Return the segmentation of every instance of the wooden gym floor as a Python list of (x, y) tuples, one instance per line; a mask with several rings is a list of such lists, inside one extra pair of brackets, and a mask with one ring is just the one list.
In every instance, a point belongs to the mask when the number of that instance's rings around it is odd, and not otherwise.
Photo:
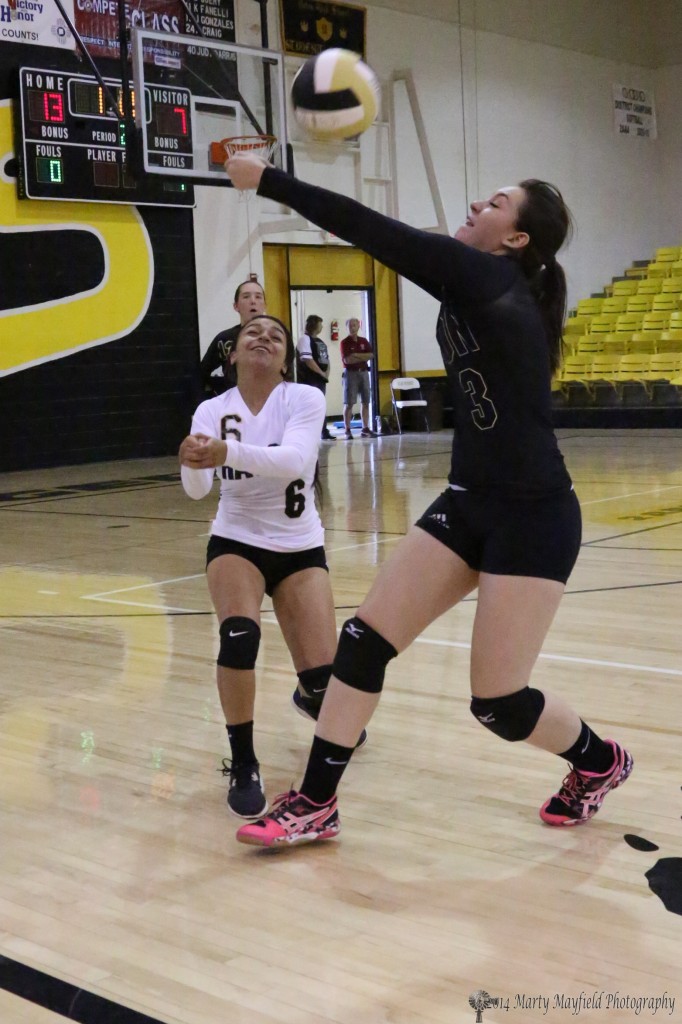
[[(66, 1018), (101, 1024), (155, 1021), (179, 1024), (474, 1024), (470, 996), (481, 989), (502, 1002), (483, 1011), (485, 1022), (682, 1020), (682, 635), (682, 437), (680, 431), (564, 431), (560, 441), (584, 509), (584, 547), (533, 681), (566, 696), (601, 735), (618, 737), (635, 754), (634, 776), (586, 827), (561, 832), (541, 825), (537, 808), (562, 780), (563, 762), (523, 745), (508, 746), (478, 727), (468, 712), (468, 649), (475, 597), (442, 618), (389, 669), (384, 697), (370, 728), (370, 742), (349, 767), (341, 792), (342, 834), (337, 841), (273, 855), (236, 844), (219, 765), (227, 747), (213, 680), (217, 632), (202, 573), (206, 535), (217, 497), (196, 504), (183, 495), (173, 458), (0, 475), (2, 658), (0, 705), (0, 788), (3, 872), (0, 876), (0, 1018), (4, 1024), (56, 1024)], [(360, 603), (378, 566), (444, 483), (449, 462), (449, 432), (324, 445), (325, 523), (339, 625)], [(288, 703), (296, 679), (271, 612), (263, 615), (256, 728), (257, 745), (270, 797), (300, 780), (312, 730)]]

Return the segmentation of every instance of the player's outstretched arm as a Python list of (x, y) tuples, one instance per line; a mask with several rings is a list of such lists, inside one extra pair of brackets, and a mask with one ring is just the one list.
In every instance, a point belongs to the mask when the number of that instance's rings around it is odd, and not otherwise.
[(467, 301), (491, 301), (507, 290), (516, 272), (510, 261), (478, 251), (449, 236), (420, 230), (377, 212), (357, 201), (335, 192), (305, 183), (265, 162), (262, 158), (245, 154), (238, 154), (226, 162), (226, 168), (236, 188), (257, 189), (260, 195), (289, 206), (315, 224), (356, 246), (440, 300), (444, 289), (452, 296)]

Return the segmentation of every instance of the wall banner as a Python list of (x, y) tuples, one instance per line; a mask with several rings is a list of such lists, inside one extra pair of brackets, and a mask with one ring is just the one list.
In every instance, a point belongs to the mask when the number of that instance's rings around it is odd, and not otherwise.
[(657, 132), (654, 93), (650, 90), (645, 90), (613, 84), (614, 115), (615, 132), (620, 135), (629, 135), (652, 139), (657, 139)]
[[(0, 0), (0, 43), (5, 42), (75, 49), (76, 45), (67, 25), (52, 0)], [(73, 0), (64, 0), (63, 5), (68, 17), (73, 21), (74, 9)]]
[[(209, 41), (236, 42), (235, 27), (234, 0), (188, 0), (188, 6), (192, 13), (199, 23), (203, 34)], [(194, 25), (189, 17), (186, 17), (186, 34), (197, 34)]]
[[(92, 57), (119, 58), (119, 45), (118, 0), (72, 0), (75, 4), (75, 27)], [(125, 17), (128, 27), (141, 27), (150, 30), (179, 34), (185, 34), (185, 10), (179, 0), (143, 0), (143, 2), (124, 3)]]
[(328, 48), (339, 47), (353, 51), (365, 58), (366, 34), (365, 26), (366, 8), (347, 4), (323, 2), (319, 0), (280, 0), (282, 48), (286, 54), (303, 57), (314, 55)]

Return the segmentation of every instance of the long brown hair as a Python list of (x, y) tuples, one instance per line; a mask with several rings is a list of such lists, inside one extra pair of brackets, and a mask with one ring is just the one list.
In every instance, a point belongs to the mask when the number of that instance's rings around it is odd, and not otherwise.
[(522, 268), (540, 308), (546, 331), (552, 373), (556, 372), (561, 362), (562, 352), (562, 333), (566, 310), (567, 291), (565, 274), (562, 266), (556, 261), (556, 253), (572, 234), (573, 223), (571, 214), (558, 188), (552, 184), (538, 179), (525, 179), (518, 184), (526, 193), (517, 217), (516, 229), (528, 233), (529, 243), (514, 253)]

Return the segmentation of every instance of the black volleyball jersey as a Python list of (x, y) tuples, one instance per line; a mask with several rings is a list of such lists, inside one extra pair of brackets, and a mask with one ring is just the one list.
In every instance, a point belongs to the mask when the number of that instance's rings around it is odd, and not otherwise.
[(317, 225), (352, 243), (441, 301), (436, 333), (452, 393), (455, 425), (449, 483), (474, 491), (496, 491), (519, 497), (537, 497), (570, 489), (571, 483), (552, 428), (550, 355), (540, 311), (519, 265), (510, 258), (480, 252), (451, 237), (415, 229), (369, 209), (347, 197), (301, 182), (270, 166), (264, 172), (259, 189), (261, 195), (286, 204)]

